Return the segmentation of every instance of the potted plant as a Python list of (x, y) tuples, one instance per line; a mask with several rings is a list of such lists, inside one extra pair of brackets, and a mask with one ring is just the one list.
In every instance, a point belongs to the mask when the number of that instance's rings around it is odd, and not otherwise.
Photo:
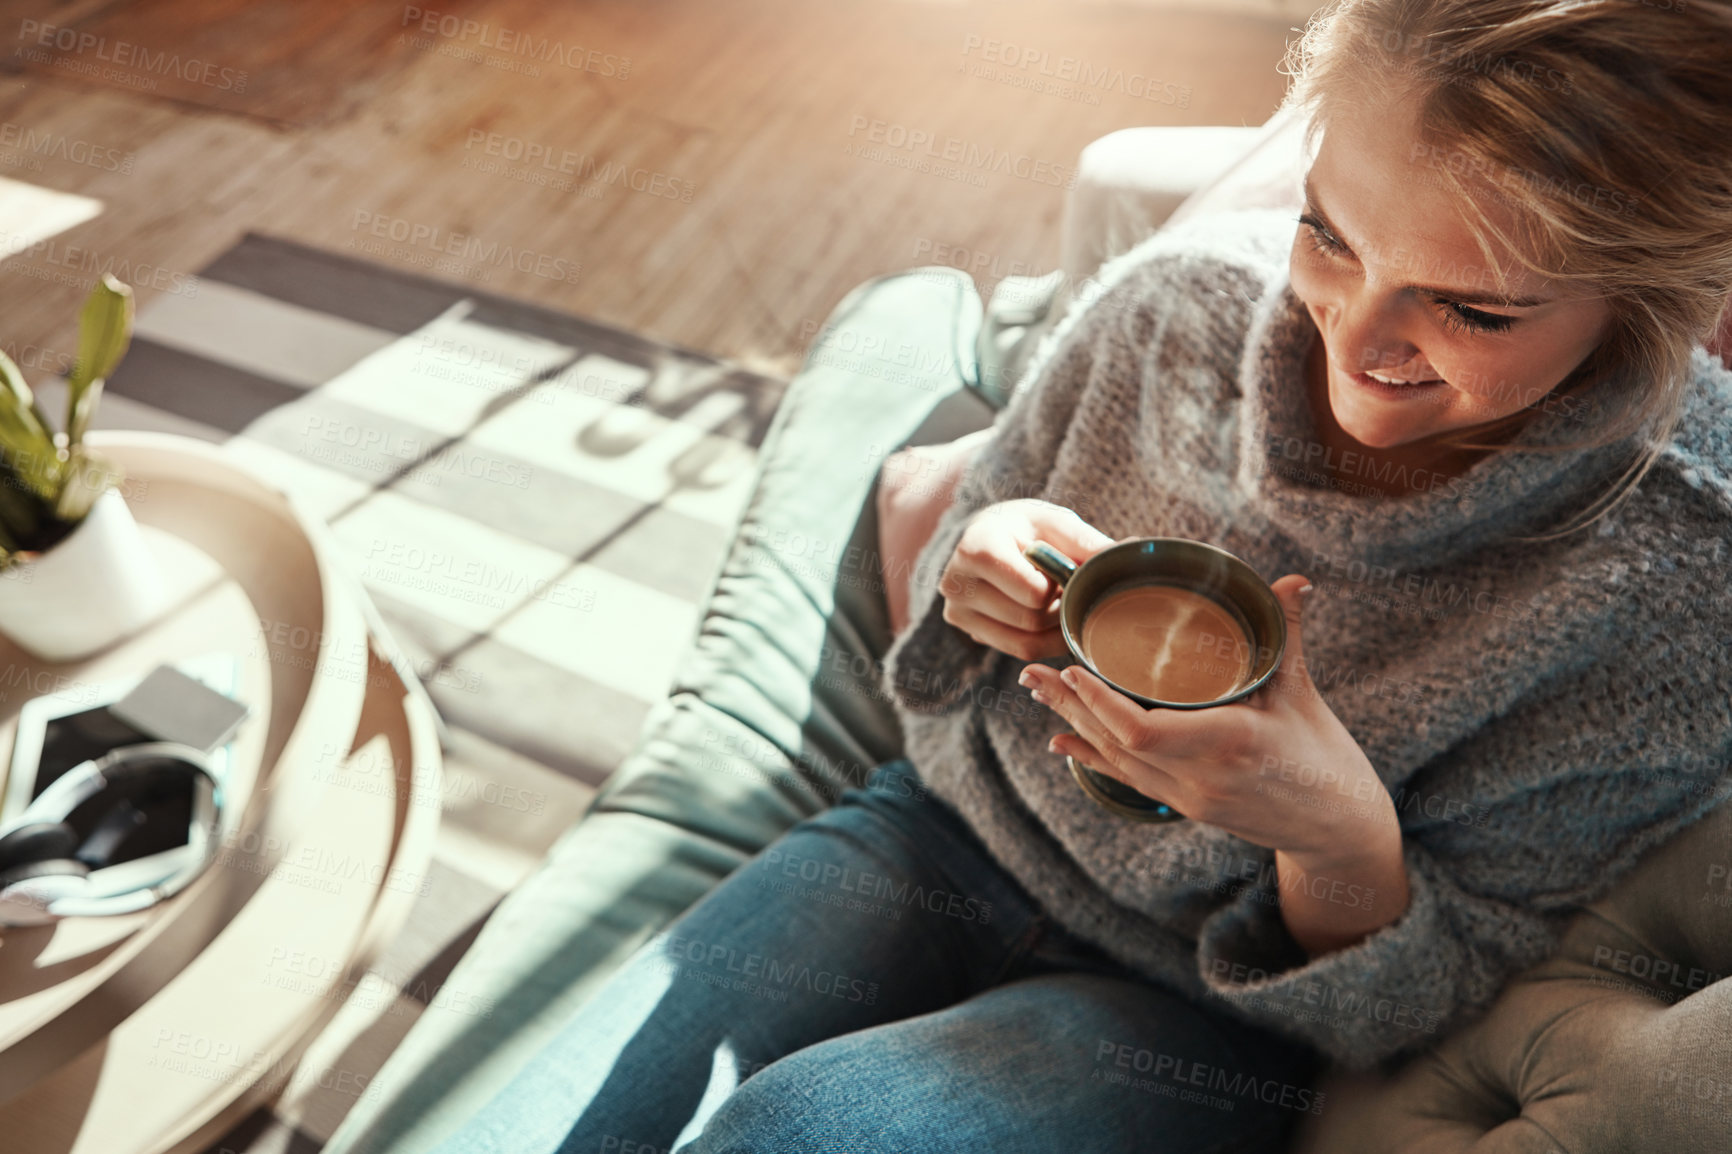
[(120, 470), (83, 443), (104, 382), (122, 358), (130, 342), (133, 317), (133, 290), (106, 273), (88, 296), (81, 313), (76, 357), (68, 381), (65, 429), (56, 433), (14, 361), (0, 353), (0, 598), (0, 631), (38, 658), (59, 663), (85, 657), (137, 631), (161, 614), (167, 603), (161, 575), (119, 490)]

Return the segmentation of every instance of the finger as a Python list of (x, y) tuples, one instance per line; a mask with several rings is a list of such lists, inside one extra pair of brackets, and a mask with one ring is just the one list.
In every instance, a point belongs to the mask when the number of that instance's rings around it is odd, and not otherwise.
[(1244, 724), (1244, 707), (1236, 704), (1200, 710), (1146, 709), (1105, 683), (1081, 665), (1072, 665), (1062, 672), (1060, 679), (1117, 743), (1146, 755), (1173, 758), (1213, 755), (1223, 744), (1223, 726)]
[(1157, 737), (1157, 731), (1150, 717), (1151, 712), (1109, 686), (1080, 665), (1074, 665), (1060, 673), (1060, 679), (1101, 724), (1118, 744), (1140, 752), (1152, 747)]
[(1084, 767), (1103, 774), (1127, 785), (1131, 785), (1124, 770), (1117, 767), (1091, 743), (1074, 733), (1055, 735), (1050, 744), (1056, 754), (1070, 757)]
[(1113, 759), (1096, 747), (1075, 734), (1059, 734), (1053, 740), (1054, 752), (1071, 757), (1086, 768), (1092, 769), (1114, 779), (1153, 800), (1175, 806), (1177, 782), (1157, 768), (1141, 762), (1116, 765)]
[(959, 541), (956, 552), (956, 564), (964, 574), (996, 587), (1017, 603), (1036, 609), (1048, 607), (1059, 590), (1053, 582), (1022, 554), (1028, 544), (1026, 516), (1009, 514), (996, 505), (985, 508)]
[(1103, 751), (1124, 750), (1133, 756), (1135, 751), (1130, 750), (1114, 736), (1076, 692), (1061, 678), (1051, 676), (1053, 671), (1045, 668), (1045, 674), (1034, 674), (1038, 688), (1034, 690), (1035, 700), (1053, 709), (1084, 739), (1097, 749)]
[(1286, 624), (1286, 640), (1280, 667), (1272, 681), (1279, 692), (1300, 697), (1316, 695), (1305, 663), (1302, 630), (1303, 606), (1310, 595), (1311, 583), (1302, 574), (1289, 574), (1272, 583), (1271, 588), (1282, 608)]
[(1062, 632), (1057, 628), (1036, 632), (1018, 630), (976, 612), (956, 602), (947, 602), (943, 618), (979, 643), (1026, 661), (1035, 661), (1068, 653)]
[[(1003, 562), (1014, 579), (1003, 588), (1016, 599), (1031, 606), (1050, 602), (1061, 590), (1047, 574), (1027, 559), (1024, 551), (1038, 540), (1046, 542), (1078, 564), (1113, 543), (1113, 539), (1087, 523), (1073, 511), (1049, 502), (1033, 500), (1015, 503), (1025, 522), (1021, 531), (1009, 535), (1013, 550), (1002, 555)], [(1002, 557), (993, 549), (991, 560), (997, 562)]]
[(957, 595), (961, 607), (1024, 632), (1042, 632), (1056, 628), (1056, 614), (1046, 607), (1032, 608), (1017, 602), (1000, 590), (983, 581), (978, 581), (964, 594)]
[(1097, 757), (1102, 757), (1122, 773), (1130, 775), (1139, 789), (1152, 788), (1162, 791), (1163, 799), (1178, 796), (1183, 788), (1178, 776), (1167, 768), (1149, 761), (1138, 752), (1120, 744), (1102, 727), (1072, 690), (1059, 677), (1057, 671), (1043, 664), (1030, 664), (1019, 677), (1019, 683), (1030, 689), (1037, 701), (1047, 705), (1079, 731), (1071, 737), (1087, 744)]
[(1042, 502), (1030, 511), (1030, 519), (1037, 530), (1039, 537), (1079, 563), (1113, 544), (1113, 538), (1091, 525), (1071, 509), (1048, 502)]

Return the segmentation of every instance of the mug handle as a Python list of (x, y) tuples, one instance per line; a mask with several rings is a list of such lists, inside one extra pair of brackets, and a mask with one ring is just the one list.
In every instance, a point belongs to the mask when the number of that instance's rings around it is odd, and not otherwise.
[(1024, 556), (1047, 576), (1061, 589), (1065, 587), (1070, 577), (1076, 572), (1078, 565), (1055, 547), (1044, 541), (1037, 540), (1024, 550)]

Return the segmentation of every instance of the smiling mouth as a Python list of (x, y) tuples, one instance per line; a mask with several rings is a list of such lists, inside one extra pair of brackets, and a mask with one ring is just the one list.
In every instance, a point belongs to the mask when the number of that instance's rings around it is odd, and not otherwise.
[(1410, 381), (1368, 372), (1349, 373), (1338, 369), (1341, 374), (1360, 388), (1383, 398), (1400, 399), (1429, 394), (1445, 385), (1444, 379), (1436, 377)]
[(1386, 376), (1374, 372), (1366, 371), (1363, 375), (1380, 384), (1402, 386), (1422, 385), (1441, 382), (1441, 378), (1431, 377), (1414, 380), (1408, 380)]

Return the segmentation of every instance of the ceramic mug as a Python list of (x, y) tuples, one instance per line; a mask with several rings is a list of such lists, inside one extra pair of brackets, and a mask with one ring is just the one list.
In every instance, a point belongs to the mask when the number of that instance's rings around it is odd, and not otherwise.
[[(1286, 641), (1285, 612), (1272, 590), (1250, 565), (1227, 551), (1203, 542), (1179, 538), (1157, 537), (1123, 539), (1080, 564), (1042, 540), (1025, 549), (1025, 556), (1060, 587), (1059, 622), (1065, 642), (1074, 659), (1114, 689), (1146, 708), (1204, 709), (1241, 701), (1265, 685), (1279, 668)], [(1111, 595), (1145, 586), (1170, 586), (1206, 596), (1223, 610), (1243, 636), (1224, 638), (1200, 634), (1192, 660), (1216, 660), (1225, 645), (1232, 659), (1249, 665), (1228, 691), (1202, 701), (1165, 700), (1138, 692), (1104, 674), (1083, 647), (1084, 625), (1090, 614)], [(1085, 793), (1108, 810), (1138, 821), (1182, 820), (1183, 814), (1067, 757), (1071, 773)]]

